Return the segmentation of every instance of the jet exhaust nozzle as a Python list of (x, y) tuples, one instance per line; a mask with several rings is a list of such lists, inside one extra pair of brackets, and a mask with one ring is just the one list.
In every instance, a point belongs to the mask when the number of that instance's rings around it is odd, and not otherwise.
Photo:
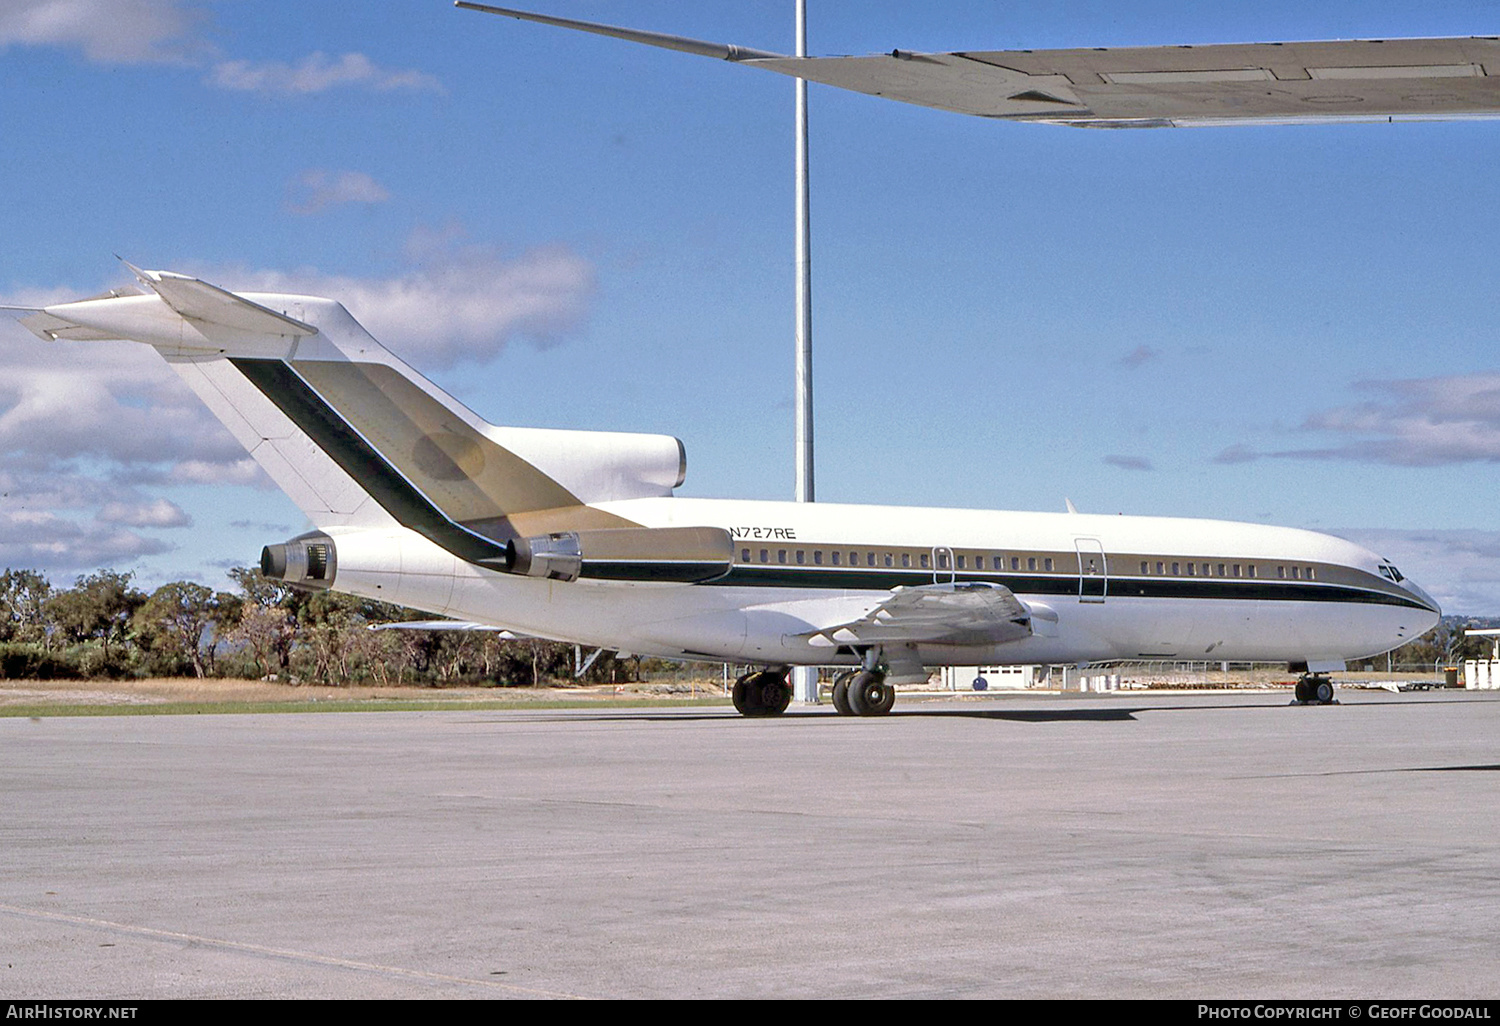
[(317, 531), (283, 543), (264, 546), (260, 558), (260, 570), (267, 579), (282, 581), (295, 587), (317, 590), (325, 590), (331, 588), (336, 572), (336, 549), (332, 538)]
[(562, 581), (575, 581), (582, 572), (583, 557), (579, 535), (575, 532), (560, 532), (541, 536), (514, 540), (507, 544), (507, 562), (511, 573)]

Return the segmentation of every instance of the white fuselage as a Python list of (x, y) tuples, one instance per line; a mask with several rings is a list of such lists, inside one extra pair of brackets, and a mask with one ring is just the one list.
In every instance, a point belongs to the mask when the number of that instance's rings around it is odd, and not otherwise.
[(891, 596), (891, 588), (948, 581), (984, 581), (1008, 586), (1032, 612), (1032, 636), (998, 645), (918, 645), (915, 655), (925, 665), (1072, 662), (1125, 659), (1340, 661), (1377, 654), (1416, 638), (1436, 624), (1440, 612), (1419, 588), (1382, 577), (1377, 555), (1339, 538), (1300, 530), (1207, 520), (650, 497), (597, 505), (647, 527), (720, 526), (736, 538), (734, 568), (723, 578), (702, 584), (535, 580), (464, 564), (411, 531), (333, 532), (340, 548), (337, 588), (529, 634), (644, 654), (776, 664), (856, 664), (859, 653), (815, 635), (820, 627), (857, 618)]

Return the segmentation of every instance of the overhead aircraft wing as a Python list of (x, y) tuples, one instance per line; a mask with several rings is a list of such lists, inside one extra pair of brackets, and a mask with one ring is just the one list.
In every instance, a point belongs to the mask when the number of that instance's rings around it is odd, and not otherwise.
[(974, 116), (1085, 127), (1162, 127), (1350, 121), (1449, 120), (1500, 117), (1500, 37), (1475, 37), (1031, 50), (978, 50), (923, 54), (898, 50), (876, 56), (794, 57), (664, 34), (570, 20), (459, 0), (456, 6), (722, 59), (861, 93)]
[(978, 582), (962, 582), (895, 588), (889, 597), (859, 619), (832, 625), (807, 632), (802, 636), (823, 639), (832, 644), (949, 644), (962, 645), (999, 644), (1028, 637), (1032, 634), (1030, 610), (1005, 586)]

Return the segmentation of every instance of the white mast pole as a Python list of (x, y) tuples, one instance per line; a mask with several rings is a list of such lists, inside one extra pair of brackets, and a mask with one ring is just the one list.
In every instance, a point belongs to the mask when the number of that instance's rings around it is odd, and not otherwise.
[[(811, 339), (812, 333), (807, 82), (799, 77), (795, 82), (795, 205), (796, 321), (795, 344), (795, 426), (796, 474), (795, 497), (797, 502), (815, 502)], [(794, 695), (799, 701), (816, 703), (818, 699), (817, 674), (813, 667), (796, 667), (793, 672)], [(796, 0), (796, 57), (807, 57), (806, 24), (806, 0)]]

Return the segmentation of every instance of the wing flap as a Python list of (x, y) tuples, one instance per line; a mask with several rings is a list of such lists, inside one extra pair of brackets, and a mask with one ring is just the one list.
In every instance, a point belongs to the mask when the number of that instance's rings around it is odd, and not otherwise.
[(806, 633), (802, 636), (835, 644), (923, 644), (986, 645), (1001, 644), (1031, 636), (1031, 611), (1005, 586), (974, 582), (899, 587), (875, 608), (857, 620), (833, 624)]

